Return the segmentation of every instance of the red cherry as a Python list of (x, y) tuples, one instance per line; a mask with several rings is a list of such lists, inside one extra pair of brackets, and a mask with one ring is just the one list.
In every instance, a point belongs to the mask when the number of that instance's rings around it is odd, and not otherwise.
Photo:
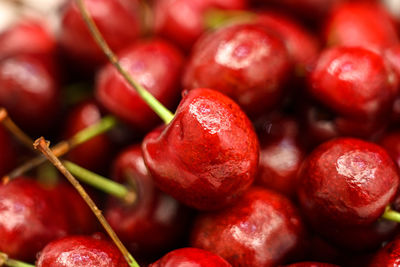
[(267, 111), (276, 105), (284, 93), (283, 87), (290, 70), (290, 60), (284, 45), (280, 39), (259, 25), (235, 25), (229, 27), (225, 27), (205, 35), (198, 41), (192, 51), (190, 60), (183, 78), (183, 85), (185, 89), (192, 89), (202, 87), (213, 88), (227, 95), (237, 102), (244, 110), (248, 114), (252, 116), (259, 115)]
[(180, 248), (182, 249), (177, 249), (170, 252), (154, 263), (149, 265), (149, 267), (170, 267), (168, 266), (179, 267), (191, 266), (202, 267), (228, 267), (232, 266), (229, 263), (219, 256), (207, 251), (195, 248)]
[[(180, 73), (183, 66), (183, 57), (177, 49), (165, 41), (159, 40), (152, 40), (150, 41), (142, 41), (128, 47), (119, 53), (119, 58), (122, 65), (135, 80), (137, 81), (155, 97), (166, 106), (170, 108), (174, 106), (178, 98), (180, 89), (178, 85)], [(145, 132), (153, 128), (160, 121), (157, 116), (131, 87), (127, 83), (124, 79), (112, 65), (110, 63), (102, 69), (97, 78), (96, 95), (98, 101), (114, 114), (125, 121), (134, 128), (141, 130)]]
[(369, 267), (393, 267), (398, 266), (398, 264), (400, 260), (400, 239), (397, 238), (387, 244), (376, 253), (371, 260), (368, 266)]
[(167, 0), (156, 0), (153, 7), (154, 13), (154, 26), (156, 34), (166, 37), (187, 51), (189, 51), (200, 35), (206, 30), (205, 25), (205, 17), (208, 10), (215, 8), (227, 10), (245, 9), (247, 0)]
[[(130, 1), (126, 0), (85, 0), (84, 3), (93, 19), (107, 43), (113, 51), (118, 51), (131, 43), (138, 38), (142, 30), (141, 13), (139, 1), (137, 0)], [(106, 62), (106, 58), (104, 54), (95, 42), (88, 29), (74, 1), (70, 1), (63, 11), (60, 38), (61, 46), (72, 59), (87, 68), (91, 69), (102, 63)]]
[(12, 118), (25, 129), (35, 133), (47, 129), (56, 117), (60, 107), (58, 76), (56, 70), (55, 62), (46, 55), (40, 55), (18, 54), (18, 55), (6, 58), (0, 61), (0, 105), (6, 108)]
[(230, 203), (249, 188), (254, 179), (258, 165), (259, 153), (259, 147), (257, 138), (250, 121), (235, 102), (217, 91), (202, 88), (192, 90), (186, 93), (178, 108), (172, 121), (167, 125), (152, 132), (145, 137), (142, 145), (144, 160), (158, 187), (164, 191), (188, 206), (203, 210), (218, 209)]
[(114, 167), (113, 178), (119, 182), (132, 186), (136, 189), (137, 197), (135, 204), (131, 205), (127, 205), (114, 198), (109, 199), (106, 206), (105, 215), (107, 220), (125, 245), (137, 255), (154, 255), (168, 247), (172, 247), (181, 236), (184, 231), (187, 220), (188, 211), (174, 199), (158, 190), (155, 186), (152, 178), (148, 172), (144, 162), (140, 146), (136, 145), (127, 148), (118, 155), (114, 163)]
[(396, 45), (399, 41), (394, 23), (386, 10), (378, 3), (348, 3), (341, 5), (336, 9), (332, 13), (328, 19), (324, 31), (324, 38), (329, 46), (360, 46), (375, 50), (379, 50)]
[(50, 243), (41, 252), (36, 265), (38, 267), (69, 267), (73, 266), (80, 267), (86, 266), (107, 267), (129, 267), (123, 256), (114, 244), (109, 241), (87, 236), (69, 236)]
[(210, 251), (224, 258), (234, 266), (276, 266), (289, 260), (293, 256), (294, 258), (303, 247), (303, 242), (305, 238), (305, 231), (300, 217), (295, 207), (288, 199), (281, 195), (268, 190), (257, 188), (253, 188), (248, 191), (234, 204), (222, 210), (215, 212), (202, 214), (196, 219), (193, 231), (191, 235), (191, 244), (196, 247)]
[[(107, 165), (108, 157), (111, 151), (111, 141), (106, 134), (101, 134), (93, 138), (78, 146), (68, 153), (67, 158), (71, 161), (84, 168), (92, 170), (102, 170), (103, 167)], [(93, 101), (85, 101), (82, 102), (71, 110), (66, 120), (66, 125), (63, 133), (65, 138), (68, 139), (80, 131), (100, 121), (102, 117), (100, 110), (96, 103)]]
[(384, 149), (375, 144), (352, 138), (340, 138), (324, 143), (313, 151), (304, 162), (300, 171), (298, 193), (299, 202), (307, 217), (314, 227), (321, 229), (325, 227), (365, 227), (375, 222), (383, 213), (387, 205), (393, 201), (399, 184), (399, 178), (397, 168)]
[(399, 130), (394, 132), (390, 132), (386, 134), (385, 135), (381, 140), (379, 143), (388, 153), (400, 169), (400, 134)]
[(69, 225), (67, 221), (64, 206), (59, 205), (59, 201), (55, 199), (51, 192), (45, 189), (35, 181), (31, 179), (21, 177), (14, 180), (5, 185), (0, 185), (0, 250), (13, 258), (30, 261), (34, 260), (36, 253), (40, 251), (47, 243), (53, 240), (64, 236), (68, 233)]

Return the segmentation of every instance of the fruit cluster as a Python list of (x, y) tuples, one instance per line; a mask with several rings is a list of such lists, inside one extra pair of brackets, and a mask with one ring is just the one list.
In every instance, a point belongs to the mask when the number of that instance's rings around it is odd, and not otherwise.
[[(57, 14), (60, 26), (55, 34), (40, 19), (24, 18), (0, 33), (0, 221), (0, 266), (24, 267), (121, 266), (181, 267), (194, 266), (255, 266), (396, 266), (400, 261), (400, 171), (400, 22), (391, 13), (391, 9), (377, 0), (151, 0), (67, 0)], [(42, 137), (35, 142), (30, 137), (41, 136), (61, 142), (50, 149)], [(74, 187), (66, 183), (55, 167), (63, 173)], [(73, 176), (87, 184), (82, 188)]]

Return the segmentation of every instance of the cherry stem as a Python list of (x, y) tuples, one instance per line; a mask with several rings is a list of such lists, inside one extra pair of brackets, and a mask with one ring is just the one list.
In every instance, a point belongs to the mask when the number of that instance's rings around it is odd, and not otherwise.
[(257, 15), (254, 13), (248, 11), (238, 10), (228, 10), (214, 9), (210, 9), (205, 13), (204, 22), (206, 29), (216, 29), (229, 24), (240, 23), (253, 22)]
[(143, 87), (138, 83), (132, 79), (132, 78), (125, 69), (121, 66), (117, 57), (108, 45), (91, 17), (84, 4), (82, 0), (76, 0), (79, 9), (84, 21), (91, 32), (92, 36), (109, 60), (128, 83), (139, 95), (160, 118), (167, 124), (174, 118), (174, 114), (171, 112), (164, 106), (152, 95)]
[(35, 266), (24, 262), (12, 259), (9, 258), (8, 255), (2, 252), (0, 252), (0, 266), (18, 267), (35, 267)]
[(34, 143), (34, 148), (40, 150), (53, 165), (65, 176), (78, 192), (88, 205), (91, 209), (103, 227), (125, 258), (128, 263), (130, 267), (140, 267), (136, 261), (128, 251), (122, 243), (114, 231), (108, 223), (102, 213), (84, 189), (76, 179), (64, 166), (54, 153), (50, 150), (49, 146), (49, 142), (42, 137), (39, 137)]
[(19, 128), (9, 116), (7, 110), (4, 108), (0, 108), (0, 120), (3, 125), (9, 132), (23, 144), (28, 148), (32, 150), (32, 145), (33, 141), (23, 130)]
[(134, 203), (137, 197), (136, 192), (130, 190), (129, 191), (127, 187), (112, 180), (104, 177), (88, 170), (77, 165), (69, 161), (64, 160), (62, 162), (67, 169), (81, 181), (94, 187), (104, 192), (113, 196), (121, 199), (127, 203), (130, 204)]
[(398, 211), (394, 210), (389, 206), (387, 206), (385, 210), (385, 211), (381, 217), (387, 220), (388, 220), (400, 223), (400, 213)]
[[(62, 141), (51, 148), (52, 152), (59, 157), (64, 155), (74, 148), (96, 136), (101, 134), (113, 128), (117, 124), (117, 120), (111, 116), (105, 116), (98, 122), (82, 130), (76, 134), (66, 141)], [(41, 155), (34, 158), (21, 165), (2, 178), (3, 182), (8, 181), (16, 177), (20, 176), (43, 163), (46, 162), (46, 157)], [(32, 141), (30, 146), (32, 146), (33, 141)]]

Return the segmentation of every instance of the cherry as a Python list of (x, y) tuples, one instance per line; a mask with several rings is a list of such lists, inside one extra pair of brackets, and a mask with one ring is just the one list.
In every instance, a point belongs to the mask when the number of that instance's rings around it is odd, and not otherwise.
[[(170, 108), (175, 106), (179, 93), (179, 78), (183, 64), (183, 57), (177, 49), (163, 40), (156, 39), (148, 41), (140, 41), (128, 47), (119, 53), (119, 58), (122, 65), (128, 71), (130, 75), (165, 105)], [(131, 89), (124, 79), (112, 65), (110, 63), (102, 69), (97, 78), (96, 92), (96, 96), (99, 102), (109, 110), (134, 128), (145, 132), (153, 128), (160, 121), (156, 115), (140, 97), (138, 93)]]
[(149, 267), (166, 267), (170, 266), (179, 267), (191, 266), (206, 267), (228, 267), (232, 266), (229, 263), (219, 256), (205, 250), (200, 249), (196, 248), (180, 248), (182, 249), (177, 249), (170, 252), (154, 263), (149, 265)]
[(283, 87), (291, 66), (289, 58), (283, 42), (272, 33), (258, 25), (244, 24), (221, 28), (214, 32), (208, 33), (198, 40), (192, 51), (190, 60), (186, 68), (183, 79), (183, 86), (187, 89), (202, 87), (213, 88), (233, 98), (244, 110), (248, 115), (253, 116), (259, 115), (269, 110), (277, 104), (284, 93)]
[(245, 0), (232, 0), (228, 1), (224, 0), (156, 0), (153, 5), (154, 17), (154, 30), (156, 34), (166, 37), (187, 51), (189, 51), (200, 35), (206, 30), (204, 21), (208, 10), (216, 8), (227, 10), (237, 10), (244, 9), (247, 5)]
[[(67, 158), (80, 166), (92, 170), (96, 170), (100, 169), (106, 165), (111, 149), (111, 141), (105, 133), (92, 138), (84, 143), (78, 146), (68, 153)], [(94, 101), (89, 100), (82, 102), (71, 110), (66, 120), (66, 124), (63, 133), (65, 138), (70, 138), (82, 130), (100, 121), (101, 119), (101, 113), (99, 108)]]
[(291, 257), (296, 257), (304, 246), (303, 242), (305, 238), (305, 231), (300, 217), (295, 207), (286, 197), (268, 190), (257, 188), (253, 188), (248, 191), (236, 202), (232, 205), (222, 210), (216, 212), (200, 214), (195, 223), (194, 228), (191, 234), (191, 244), (196, 247), (210, 251), (222, 257), (234, 266), (276, 266), (290, 260)]
[(186, 92), (178, 108), (172, 121), (167, 125), (148, 134), (143, 141), (142, 147), (145, 163), (159, 188), (188, 206), (203, 210), (218, 209), (223, 207), (230, 203), (249, 188), (254, 179), (257, 169), (259, 157), (259, 146), (257, 138), (250, 121), (235, 102), (219, 92), (209, 89), (200, 88)]
[(400, 167), (400, 133), (399, 131), (395, 131), (393, 132), (389, 132), (385, 134), (379, 142), (382, 147), (386, 150), (398, 167)]
[(312, 152), (303, 163), (299, 175), (298, 198), (301, 206), (311, 224), (319, 230), (325, 227), (365, 227), (375, 222), (384, 212), (387, 205), (393, 201), (399, 184), (399, 178), (397, 168), (384, 149), (372, 143), (352, 138), (339, 138), (327, 142), (321, 145)]
[(40, 254), (36, 266), (39, 267), (68, 267), (73, 266), (80, 267), (87, 266), (110, 267), (118, 267), (129, 266), (122, 255), (114, 244), (106, 240), (95, 237), (85, 236), (70, 236), (52, 242), (46, 245)]
[(349, 3), (343, 4), (333, 11), (327, 21), (323, 34), (327, 44), (330, 46), (360, 46), (375, 50), (379, 50), (396, 45), (399, 41), (394, 23), (386, 10), (378, 3), (360, 3)]
[(148, 171), (144, 163), (141, 149), (139, 145), (135, 145), (127, 148), (118, 155), (114, 162), (113, 178), (118, 182), (127, 184), (134, 187), (137, 195), (136, 203), (130, 205), (124, 204), (119, 200), (112, 198), (108, 200), (105, 211), (106, 218), (126, 246), (137, 255), (156, 255), (156, 253), (174, 245), (183, 232), (188, 213), (178, 202), (171, 197), (159, 191), (155, 186), (153, 180)]
[(32, 261), (37, 253), (49, 242), (53, 240), (67, 235), (70, 226), (67, 221), (65, 213), (65, 206), (60, 206), (59, 201), (54, 198), (50, 191), (43, 188), (37, 181), (23, 177), (14, 179), (5, 185), (0, 185), (0, 251), (7, 253), (9, 256), (23, 260)]
[(259, 134), (260, 148), (260, 160), (258, 172), (256, 179), (256, 183), (259, 185), (281, 193), (289, 197), (293, 197), (295, 195), (297, 187), (297, 172), (305, 156), (305, 150), (301, 144), (300, 137), (300, 131), (299, 127), (294, 119), (286, 117), (277, 117), (265, 123), (264, 128)]
[[(110, 46), (113, 50), (118, 51), (135, 41), (140, 35), (144, 27), (141, 17), (140, 5), (138, 0), (129, 1), (127, 0), (85, 0), (85, 5), (88, 9), (94, 21)], [(65, 53), (69, 55), (74, 62), (79, 62), (80, 66), (86, 69), (93, 69), (99, 65), (106, 62), (106, 57), (95, 42), (86, 26), (78, 9), (74, 1), (70, 1), (63, 11), (60, 38), (61, 45)]]
[(19, 54), (14, 56), (6, 58), (0, 61), (0, 105), (6, 108), (13, 119), (26, 130), (36, 133), (48, 129), (56, 117), (59, 110), (59, 81), (55, 63), (48, 55)]
[(398, 266), (398, 264), (400, 260), (400, 239), (397, 238), (387, 244), (376, 253), (371, 260), (368, 266), (371, 267), (391, 267)]

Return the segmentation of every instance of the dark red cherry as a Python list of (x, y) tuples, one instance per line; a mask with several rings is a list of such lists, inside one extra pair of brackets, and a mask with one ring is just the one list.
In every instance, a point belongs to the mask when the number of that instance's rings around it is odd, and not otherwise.
[(157, 261), (149, 265), (149, 267), (183, 267), (187, 266), (206, 267), (230, 267), (231, 265), (221, 257), (212, 253), (208, 251), (196, 248), (180, 248), (182, 249), (177, 249), (170, 252), (165, 255)]
[(294, 119), (285, 117), (268, 120), (268, 127), (259, 132), (260, 150), (260, 160), (256, 182), (260, 186), (279, 192), (289, 197), (293, 197), (295, 195), (297, 187), (297, 172), (305, 156), (305, 150), (301, 144), (300, 137), (300, 130), (298, 125)]
[(6, 58), (0, 61), (0, 105), (6, 108), (13, 119), (26, 130), (37, 133), (49, 127), (56, 117), (60, 107), (60, 103), (59, 94), (60, 96), (58, 76), (55, 63), (49, 56), (43, 55), (18, 54), (14, 56)]
[(233, 10), (244, 9), (247, 5), (246, 0), (163, 0), (156, 0), (153, 7), (154, 13), (154, 29), (157, 34), (163, 36), (172, 41), (187, 51), (189, 51), (198, 38), (206, 29), (205, 18), (207, 11), (216, 8), (226, 10)]
[(114, 163), (113, 178), (119, 182), (134, 187), (137, 194), (137, 198), (135, 203), (130, 205), (125, 204), (114, 198), (110, 198), (107, 203), (105, 211), (105, 215), (107, 220), (125, 245), (137, 255), (143, 256), (148, 255), (157, 255), (158, 252), (163, 251), (168, 247), (172, 247), (181, 236), (185, 229), (185, 225), (188, 220), (188, 211), (179, 204), (176, 200), (157, 189), (144, 163), (141, 149), (139, 145), (135, 145), (127, 148), (118, 155)]
[(191, 244), (196, 247), (210, 251), (222, 257), (234, 266), (276, 266), (298, 256), (299, 251), (304, 248), (305, 231), (300, 217), (295, 207), (286, 197), (268, 190), (259, 188), (253, 188), (248, 191), (234, 204), (222, 210), (215, 212), (202, 214), (196, 219), (194, 228), (191, 234)]
[(276, 105), (284, 94), (283, 87), (290, 71), (290, 60), (283, 42), (277, 37), (259, 25), (236, 25), (222, 28), (204, 35), (195, 45), (192, 51), (190, 60), (186, 68), (183, 79), (183, 86), (186, 90), (202, 87), (215, 89), (227, 95), (237, 102), (244, 110), (248, 114), (252, 116), (259, 115), (269, 110)]
[[(396, 74), (398, 78), (399, 76), (400, 78), (400, 45), (395, 46), (388, 49), (384, 52), (385, 57)], [(398, 94), (395, 99), (393, 104), (392, 111), (391, 121), (393, 125), (397, 125), (400, 121), (400, 95)]]
[(387, 205), (393, 201), (399, 184), (399, 178), (397, 168), (392, 160), (384, 149), (375, 144), (352, 138), (339, 138), (322, 144), (312, 152), (304, 162), (300, 170), (298, 193), (299, 202), (308, 220), (318, 229), (326, 227), (366, 227), (376, 221), (383, 213)]
[[(111, 149), (111, 142), (109, 138), (106, 134), (101, 134), (89, 140), (70, 151), (67, 156), (68, 160), (73, 162), (84, 168), (92, 170), (101, 170), (107, 163)], [(74, 135), (80, 131), (100, 121), (102, 117), (99, 106), (93, 101), (85, 101), (73, 108), (70, 112), (66, 120), (66, 124), (63, 133), (65, 139), (72, 137)]]
[(230, 203), (247, 190), (253, 181), (257, 170), (259, 157), (259, 146), (257, 138), (250, 121), (236, 103), (224, 95), (216, 91), (209, 89), (199, 88), (185, 93), (172, 121), (167, 125), (148, 134), (143, 141), (142, 145), (144, 160), (158, 187), (164, 191), (188, 206), (203, 210), (213, 210), (221, 208)]
[(400, 239), (397, 238), (387, 244), (376, 253), (371, 260), (368, 266), (369, 267), (395, 267), (399, 265), (400, 259)]
[(399, 41), (394, 23), (386, 10), (378, 3), (362, 3), (361, 1), (357, 3), (346, 3), (340, 6), (332, 12), (326, 23), (323, 33), (327, 44), (330, 46), (360, 46), (375, 50), (379, 50), (396, 45)]
[(286, 267), (339, 267), (339, 265), (332, 264), (328, 263), (316, 262), (298, 262), (300, 263), (295, 263), (287, 265), (284, 266)]
[[(168, 108), (171, 108), (175, 106), (179, 97), (180, 88), (179, 83), (180, 76), (183, 65), (183, 55), (174, 47), (165, 41), (157, 39), (138, 42), (128, 47), (119, 53), (119, 58), (122, 65), (132, 77)], [(96, 95), (99, 102), (110, 111), (126, 122), (131, 126), (144, 132), (148, 131), (160, 122), (157, 116), (131, 87), (127, 83), (124, 79), (112, 65), (108, 64), (102, 69), (97, 78)]]
[(398, 167), (400, 167), (400, 133), (399, 131), (396, 131), (392, 132), (386, 133), (380, 141), (380, 145), (386, 150)]
[(64, 236), (68, 233), (70, 226), (67, 221), (64, 207), (59, 205), (59, 201), (55, 200), (54, 196), (50, 191), (45, 189), (37, 182), (32, 179), (21, 177), (11, 181), (5, 185), (0, 185), (0, 250), (13, 258), (29, 261), (33, 261), (37, 253), (49, 242), (53, 240)]
[(91, 266), (102, 267), (127, 267), (129, 266), (121, 253), (115, 245), (111, 241), (88, 236), (70, 236), (52, 242), (46, 245), (40, 254), (36, 264), (37, 267), (72, 267), (70, 266), (79, 267)]
[(24, 20), (4, 31), (0, 36), (0, 58), (21, 54), (29, 53), (42, 54), (51, 54), (55, 52), (56, 44), (55, 38), (54, 38), (41, 22), (33, 20)]
[(0, 126), (0, 175), (6, 175), (7, 172), (12, 170), (15, 166), (17, 161), (16, 154), (16, 150), (13, 144), (13, 141), (9, 133), (3, 126)]
[[(84, 3), (98, 28), (104, 37), (107, 43), (113, 51), (118, 51), (130, 44), (140, 36), (143, 26), (139, 1), (137, 0), (85, 0)], [(102, 63), (106, 62), (106, 57), (94, 40), (89, 31), (74, 1), (70, 1), (63, 11), (60, 38), (60, 42), (62, 47), (65, 51), (75, 62), (74, 66), (78, 66), (92, 69)]]

